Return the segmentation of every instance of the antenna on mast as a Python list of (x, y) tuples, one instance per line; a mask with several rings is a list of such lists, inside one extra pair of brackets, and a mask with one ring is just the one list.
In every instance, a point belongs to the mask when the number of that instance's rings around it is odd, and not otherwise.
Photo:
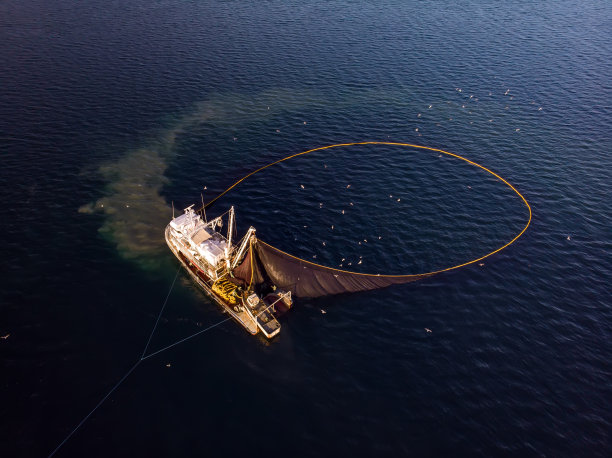
[[(203, 198), (203, 192), (201, 192), (202, 211), (203, 212), (204, 220), (205, 224), (207, 221), (205, 209), (205, 206)], [(205, 185), (204, 187), (203, 190), (207, 189)]]

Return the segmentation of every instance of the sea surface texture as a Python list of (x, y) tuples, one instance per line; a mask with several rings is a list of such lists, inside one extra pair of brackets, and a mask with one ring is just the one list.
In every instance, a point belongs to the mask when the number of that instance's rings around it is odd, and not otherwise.
[[(4, 457), (56, 457), (223, 456), (491, 456), (610, 457), (612, 450), (612, 4), (608, 1), (360, 1), (0, 0), (0, 189), (4, 208), (0, 220), (2, 270), (0, 294), (0, 454)], [(532, 206), (533, 220), (524, 235), (503, 251), (471, 265), (417, 282), (368, 292), (299, 300), (282, 320), (281, 334), (270, 342), (251, 336), (231, 320), (139, 362), (162, 306), (166, 307), (145, 353), (151, 354), (228, 318), (180, 271), (162, 236), (174, 211), (213, 197), (250, 171), (289, 155), (325, 145), (368, 141), (402, 142), (443, 149), (485, 166), (513, 184)], [(218, 200), (208, 211), (212, 217), (235, 205), (240, 236), (253, 224), (259, 238), (285, 251), (320, 264), (367, 273), (417, 274), (464, 263), (506, 245), (526, 224), (530, 214), (521, 199), (499, 179), (464, 161), (431, 151), (399, 146), (367, 145), (324, 150), (290, 160), (255, 175)]]

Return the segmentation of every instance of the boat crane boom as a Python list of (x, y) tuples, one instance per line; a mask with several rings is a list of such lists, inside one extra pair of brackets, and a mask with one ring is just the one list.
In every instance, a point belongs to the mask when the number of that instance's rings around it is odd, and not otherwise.
[(231, 270), (233, 270), (236, 266), (242, 257), (251, 238), (255, 233), (255, 228), (251, 226), (244, 237), (238, 251), (234, 257), (233, 261), (231, 265)]

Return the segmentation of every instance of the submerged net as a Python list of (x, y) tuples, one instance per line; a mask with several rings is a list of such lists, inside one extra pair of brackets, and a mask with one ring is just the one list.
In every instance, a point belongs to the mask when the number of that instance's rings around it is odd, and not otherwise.
[(246, 284), (258, 284), (264, 282), (272, 283), (282, 290), (289, 291), (297, 297), (317, 297), (326, 295), (365, 291), (419, 280), (434, 274), (432, 273), (413, 275), (382, 275), (351, 272), (323, 266), (295, 257), (257, 239), (249, 248), (249, 252), (242, 263), (234, 271), (235, 277), (241, 280)]

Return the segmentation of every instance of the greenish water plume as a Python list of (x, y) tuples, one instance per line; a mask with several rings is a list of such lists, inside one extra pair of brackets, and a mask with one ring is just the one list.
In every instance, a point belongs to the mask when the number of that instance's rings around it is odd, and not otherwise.
[(312, 93), (298, 92), (287, 89), (273, 89), (249, 96), (235, 93), (219, 94), (207, 100), (196, 103), (193, 110), (179, 118), (168, 127), (160, 131), (156, 138), (147, 145), (129, 151), (117, 161), (100, 165), (98, 171), (107, 183), (103, 197), (79, 207), (79, 213), (101, 213), (106, 217), (99, 230), (106, 240), (114, 244), (122, 257), (135, 261), (145, 268), (156, 268), (166, 248), (163, 235), (164, 229), (172, 214), (171, 206), (162, 195), (163, 186), (168, 182), (165, 172), (176, 154), (177, 140), (181, 134), (198, 130), (198, 125), (209, 122), (219, 125), (227, 124), (238, 125), (267, 117), (286, 109), (293, 110), (319, 101)]

